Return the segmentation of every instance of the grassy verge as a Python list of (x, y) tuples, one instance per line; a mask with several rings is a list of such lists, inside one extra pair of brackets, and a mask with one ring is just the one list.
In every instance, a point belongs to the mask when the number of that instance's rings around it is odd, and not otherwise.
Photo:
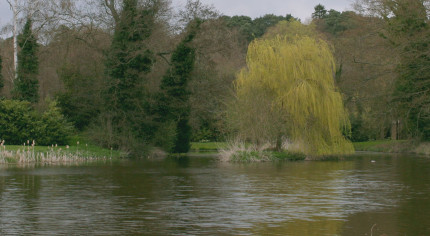
[(354, 147), (356, 151), (367, 151), (378, 152), (399, 153), (405, 153), (412, 152), (415, 147), (415, 145), (412, 141), (406, 140), (373, 140), (375, 141), (357, 142), (353, 143)]
[(192, 142), (191, 145), (191, 151), (196, 152), (217, 151), (227, 146), (227, 143), (223, 142)]
[(55, 145), (49, 146), (35, 146), (30, 143), (23, 145), (6, 145), (4, 144), (0, 146), (0, 164), (13, 163), (55, 163), (76, 162), (98, 160), (103, 160), (118, 159), (127, 155), (125, 153), (115, 150), (105, 149), (85, 141), (79, 141), (80, 137), (75, 137), (70, 141), (71, 145), (59, 146)]
[(355, 147), (356, 151), (369, 151), (376, 152), (397, 153), (407, 153), (425, 155), (430, 155), (430, 142), (421, 142), (413, 140), (377, 140), (375, 141), (359, 142), (353, 143), (354, 147)]
[[(222, 160), (227, 161), (243, 162), (256, 161), (265, 161), (288, 160), (292, 161), (297, 160), (303, 160), (307, 158), (304, 154), (287, 152), (286, 151), (280, 152), (269, 151), (256, 148), (249, 144), (232, 144), (225, 142), (210, 142), (202, 143), (194, 142), (192, 145), (191, 150), (195, 152), (218, 152), (220, 155)], [(373, 140), (375, 141), (357, 142), (353, 143), (354, 147), (356, 151), (384, 152), (387, 153), (406, 153), (426, 155), (430, 155), (430, 142), (419, 142), (412, 140)], [(321, 159), (339, 159), (337, 155), (332, 157), (325, 157)]]

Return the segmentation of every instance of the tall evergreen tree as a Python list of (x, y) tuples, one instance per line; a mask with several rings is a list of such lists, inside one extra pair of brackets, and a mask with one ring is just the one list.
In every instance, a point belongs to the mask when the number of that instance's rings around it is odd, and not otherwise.
[(145, 95), (143, 92), (145, 74), (150, 71), (154, 60), (153, 54), (146, 46), (144, 40), (150, 36), (154, 12), (150, 9), (142, 9), (138, 7), (137, 0), (124, 0), (119, 22), (117, 23), (110, 49), (107, 56), (106, 65), (106, 73), (108, 78), (104, 96), (106, 111), (112, 118), (112, 125), (117, 136), (122, 132), (133, 132), (124, 135), (131, 136), (135, 138), (144, 138), (148, 130), (145, 124)]
[(194, 38), (200, 25), (201, 21), (197, 19), (190, 24), (189, 32), (185, 38), (178, 45), (172, 55), (171, 60), (171, 65), (161, 82), (161, 86), (162, 93), (159, 97), (157, 111), (158, 109), (159, 121), (162, 123), (175, 123), (175, 137), (173, 137), (173, 144), (171, 150), (167, 150), (174, 153), (183, 153), (188, 152), (190, 148), (191, 132), (191, 128), (188, 122), (190, 114), (189, 97), (190, 94), (187, 87), (194, 65), (195, 59), (195, 49), (190, 44)]
[(35, 103), (38, 101), (39, 97), (38, 90), (39, 86), (37, 77), (38, 73), (38, 59), (37, 55), (38, 49), (37, 39), (32, 32), (32, 20), (28, 17), (22, 33), (18, 37), (18, 43), (21, 50), (18, 54), (18, 58), (17, 79), (14, 84), (14, 88), (13, 95), (15, 99), (23, 100)]
[(315, 6), (314, 9), (315, 10), (313, 14), (312, 12), (312, 18), (315, 19), (321, 19), (325, 17), (327, 13), (327, 11), (323, 5), (321, 4), (319, 4)]

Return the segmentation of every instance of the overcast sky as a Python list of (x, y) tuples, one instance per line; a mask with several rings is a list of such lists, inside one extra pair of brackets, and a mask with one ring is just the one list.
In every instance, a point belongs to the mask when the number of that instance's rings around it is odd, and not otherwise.
[[(315, 6), (320, 3), (325, 6), (327, 10), (332, 9), (340, 11), (351, 10), (351, 5), (354, 0), (202, 0), (200, 1), (208, 5), (212, 5), (223, 14), (231, 16), (236, 15), (245, 15), (254, 18), (268, 14), (283, 15), (290, 14), (301, 19), (303, 22), (310, 18)], [(184, 4), (187, 0), (171, 0), (176, 4)]]
[[(212, 5), (220, 12), (225, 15), (245, 15), (253, 18), (269, 14), (282, 15), (291, 14), (295, 17), (300, 18), (304, 22), (310, 18), (315, 6), (320, 3), (326, 7), (326, 9), (334, 9), (340, 11), (351, 10), (351, 5), (353, 0), (202, 0), (200, 1), (208, 5)], [(0, 0), (0, 25), (4, 25), (9, 22), (10, 22), (12, 15), (10, 8), (6, 0)], [(175, 6), (182, 5), (187, 1), (185, 0), (171, 0)]]

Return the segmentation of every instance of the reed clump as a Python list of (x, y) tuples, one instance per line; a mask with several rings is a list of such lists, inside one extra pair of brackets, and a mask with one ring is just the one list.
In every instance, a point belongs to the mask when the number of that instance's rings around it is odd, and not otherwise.
[(86, 151), (79, 151), (79, 148), (75, 153), (67, 149), (71, 148), (67, 145), (65, 149), (62, 148), (57, 145), (52, 145), (44, 151), (35, 151), (35, 140), (31, 144), (29, 140), (21, 146), (15, 150), (8, 150), (6, 147), (5, 142), (3, 139), (0, 143), (0, 164), (27, 164), (36, 163), (41, 164), (64, 163), (71, 163), (84, 162), (104, 160), (111, 160), (113, 155), (109, 156), (106, 155), (102, 156), (96, 156), (91, 154), (93, 153)]
[(219, 150), (219, 157), (221, 161), (238, 162), (258, 162), (273, 161), (288, 160), (290, 161), (305, 160), (306, 156), (305, 154), (299, 152), (295, 152), (283, 149), (279, 151), (274, 151), (273, 147), (274, 146), (268, 143), (263, 145), (248, 144), (244, 142), (238, 141), (231, 141), (224, 147)]

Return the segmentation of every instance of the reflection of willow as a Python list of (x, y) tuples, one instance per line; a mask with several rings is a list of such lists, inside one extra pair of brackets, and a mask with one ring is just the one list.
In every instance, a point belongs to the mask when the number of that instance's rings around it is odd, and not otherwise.
[[(253, 204), (259, 205), (251, 211), (246, 212), (250, 219), (254, 218), (252, 232), (258, 235), (276, 234), (283, 235), (336, 235), (343, 226), (343, 220), (346, 216), (343, 190), (346, 186), (345, 180), (348, 170), (354, 169), (354, 162), (342, 161), (344, 162), (299, 162), (244, 164), (220, 163), (223, 167), (234, 171), (233, 179), (237, 174), (247, 180), (242, 189), (243, 195), (252, 198)], [(241, 209), (236, 209), (240, 213)]]
[(302, 220), (298, 219), (294, 221), (290, 221), (284, 222), (279, 225), (274, 227), (266, 224), (258, 225), (255, 232), (256, 235), (289, 235), (293, 236), (300, 235), (312, 236), (333, 235), (339, 235), (340, 231), (345, 221), (322, 217), (320, 218), (315, 218), (311, 220)]

